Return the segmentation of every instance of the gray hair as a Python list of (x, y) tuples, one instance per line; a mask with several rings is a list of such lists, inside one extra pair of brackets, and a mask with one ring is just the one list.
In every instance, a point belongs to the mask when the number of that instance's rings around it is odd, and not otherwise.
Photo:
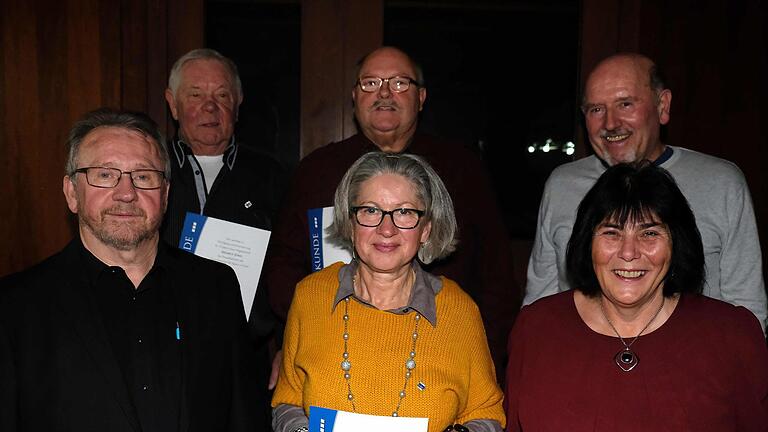
[(200, 59), (207, 60), (213, 60), (218, 61), (227, 68), (234, 82), (238, 97), (242, 98), (243, 94), (242, 89), (242, 85), (237, 66), (232, 60), (215, 50), (206, 48), (191, 50), (179, 58), (174, 64), (171, 70), (168, 81), (168, 87), (176, 98), (178, 88), (181, 80), (181, 69), (187, 62)]
[(67, 142), (68, 155), (64, 170), (68, 176), (72, 177), (78, 167), (78, 161), (80, 146), (87, 135), (99, 127), (116, 127), (135, 131), (150, 139), (155, 147), (161, 159), (166, 180), (171, 180), (171, 168), (169, 155), (162, 134), (159, 130), (157, 125), (150, 117), (143, 113), (136, 112), (120, 111), (108, 108), (100, 108), (86, 114), (74, 124), (69, 134)]
[(347, 171), (336, 190), (334, 201), (334, 220), (328, 231), (331, 241), (351, 251), (354, 247), (352, 237), (354, 223), (351, 208), (357, 201), (362, 183), (380, 174), (392, 174), (402, 176), (412, 184), (419, 199), (424, 203), (426, 212), (422, 222), (431, 222), (430, 238), (419, 248), (418, 257), (422, 263), (427, 264), (447, 256), (454, 251), (457, 243), (458, 230), (452, 200), (443, 182), (431, 166), (421, 157), (409, 154), (393, 154), (381, 152), (369, 152), (359, 158)]
[(649, 84), (651, 88), (654, 93), (655, 98), (655, 102), (658, 104), (660, 101), (661, 94), (666, 88), (666, 81), (664, 77), (664, 74), (660, 67), (653, 62), (649, 69), (648, 73), (649, 75)]

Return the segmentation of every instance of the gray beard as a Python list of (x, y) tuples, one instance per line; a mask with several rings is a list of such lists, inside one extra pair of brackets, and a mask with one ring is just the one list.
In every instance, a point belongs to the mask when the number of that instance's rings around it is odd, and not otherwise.
[(79, 223), (92, 233), (97, 239), (105, 245), (121, 251), (130, 251), (135, 249), (142, 243), (155, 237), (158, 233), (160, 221), (144, 229), (128, 229), (128, 226), (118, 227), (118, 229), (110, 231), (107, 227), (108, 223), (95, 224), (88, 219), (79, 217)]

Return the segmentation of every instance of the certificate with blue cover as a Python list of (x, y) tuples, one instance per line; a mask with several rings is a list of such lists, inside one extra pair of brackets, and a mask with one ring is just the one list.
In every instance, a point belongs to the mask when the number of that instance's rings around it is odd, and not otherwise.
[(235, 271), (240, 287), (246, 317), (249, 317), (261, 273), (271, 232), (260, 229), (194, 213), (187, 212), (178, 247), (199, 256), (229, 265)]
[(350, 263), (352, 257), (349, 251), (330, 242), (328, 238), (327, 230), (331, 225), (333, 221), (333, 207), (326, 207), (324, 208), (316, 208), (308, 210), (309, 235), (311, 267), (312, 272), (318, 271), (336, 262)]
[(313, 406), (310, 406), (309, 425), (309, 432), (390, 432), (394, 431), (401, 432), (428, 432), (429, 418), (400, 417), (367, 415)]

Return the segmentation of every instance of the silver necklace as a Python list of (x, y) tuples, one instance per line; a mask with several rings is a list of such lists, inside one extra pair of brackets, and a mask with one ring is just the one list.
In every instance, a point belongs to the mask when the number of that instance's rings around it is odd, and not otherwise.
[[(349, 333), (348, 329), (349, 321), (349, 307), (350, 297), (345, 297), (344, 302), (345, 307), (343, 316), (344, 328), (343, 336), (344, 346), (344, 350), (342, 356), (341, 368), (347, 385), (347, 398), (351, 403), (353, 412), (356, 412), (355, 398), (351, 388), (351, 376), (350, 371), (352, 367), (348, 347)], [(412, 341), (411, 348), (407, 359), (405, 363), (405, 377), (403, 387), (398, 394), (398, 401), (395, 410), (390, 414), (394, 417), (398, 417), (399, 410), (406, 395), (406, 389), (409, 381), (416, 366), (415, 358), (416, 354), (416, 342), (418, 338), (418, 328), (421, 316), (417, 311), (414, 316), (414, 329), (411, 335)], [(356, 283), (356, 276), (353, 276), (353, 287)]]
[(624, 346), (624, 349), (618, 352), (614, 357), (614, 361), (623, 372), (628, 372), (634, 369), (639, 362), (639, 357), (635, 352), (631, 350), (631, 346), (636, 342), (643, 333), (657, 317), (665, 304), (665, 298), (662, 296), (662, 303), (651, 319), (635, 337), (628, 344), (621, 336), (611, 321), (607, 316), (604, 311), (602, 299), (599, 301), (601, 313), (611, 328), (618, 337)]

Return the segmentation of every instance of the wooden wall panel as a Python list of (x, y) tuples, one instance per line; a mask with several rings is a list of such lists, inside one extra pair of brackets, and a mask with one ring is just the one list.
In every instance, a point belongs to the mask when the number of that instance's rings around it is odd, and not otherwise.
[[(161, 35), (166, 38), (167, 46), (166, 64), (163, 73), (164, 79), (162, 87), (163, 92), (167, 85), (167, 76), (175, 60), (190, 50), (204, 47), (204, 35), (205, 13), (204, 0), (163, 0), (167, 5), (167, 23), (164, 27), (166, 31)], [(170, 115), (163, 98), (162, 102), (166, 120), (165, 134), (172, 137), (175, 131), (175, 125)], [(154, 111), (160, 108), (153, 106)]]
[(28, 265), (59, 249), (71, 236), (68, 214), (61, 191), (64, 157), (64, 141), (69, 124), (84, 111), (92, 108), (91, 102), (98, 99), (102, 90), (99, 79), (102, 61), (98, 47), (99, 35), (98, 6), (93, 2), (34, 2), (13, 1), (2, 3), (3, 50), (5, 54), (3, 91), (4, 117), (2, 123), (4, 165), (11, 168), (0, 173), (0, 188), (10, 211), (0, 234), (6, 244), (0, 253), (0, 274)]
[(353, 135), (356, 131), (354, 125), (351, 98), (355, 64), (365, 54), (381, 45), (383, 32), (383, 0), (358, 1), (354, 0), (303, 0), (302, 5), (301, 84), (301, 123), (300, 127), (301, 157), (324, 145)]
[(37, 83), (26, 71), (37, 70), (37, 55), (24, 48), (36, 45), (38, 36), (35, 31), (21, 31), (14, 23), (20, 21), (33, 22), (35, 18), (34, 4), (21, 0), (6, 0), (0, 4), (0, 31), (2, 35), (1, 66), (0, 96), (2, 100), (0, 106), (0, 194), (3, 198), (2, 204), (5, 223), (0, 224), (0, 237), (4, 243), (0, 251), (0, 265), (9, 268), (18, 267), (28, 255), (29, 246), (18, 244), (18, 231), (29, 231), (25, 207), (28, 197), (20, 197), (18, 193), (27, 182), (24, 168), (20, 159), (24, 146), (23, 141), (30, 138), (24, 134), (28, 126), (40, 130), (40, 120), (35, 109), (39, 93)]
[(103, 106), (148, 112), (163, 127), (168, 118), (163, 95), (170, 65), (176, 57), (194, 47), (203, 46), (203, 0), (122, 0), (118, 2), (106, 0), (66, 0), (55, 2), (40, 0), (6, 0), (0, 3), (0, 130), (0, 193), (4, 220), (0, 227), (0, 276), (27, 267), (60, 249), (74, 234), (74, 220), (67, 208), (61, 191), (64, 168), (66, 135), (73, 122), (88, 111)]
[(115, 24), (120, 27), (120, 35), (122, 39), (122, 73), (118, 75), (120, 79), (120, 92), (121, 104), (124, 108), (134, 110), (145, 110), (148, 105), (148, 78), (147, 69), (149, 57), (147, 54), (149, 50), (147, 29), (149, 29), (148, 6), (146, 2), (128, 0), (121, 2), (121, 20)]
[[(171, 58), (172, 54), (168, 50), (169, 40), (175, 40), (175, 36), (167, 33), (167, 22), (171, 20), (168, 7), (165, 0), (148, 0), (145, 21), (148, 46), (146, 48), (147, 67), (146, 72), (148, 78), (146, 84), (147, 102), (146, 111), (159, 125), (166, 136), (171, 129), (167, 126), (171, 118), (164, 97), (164, 91), (167, 86), (167, 76), (175, 58)], [(191, 7), (202, 9), (202, 0), (190, 1)], [(202, 29), (193, 29), (195, 35), (202, 34)], [(180, 37), (184, 38), (188, 35), (179, 33)], [(179, 13), (179, 11), (171, 9), (170, 12)]]
[(169, 58), (174, 60), (191, 49), (204, 47), (204, 35), (205, 13), (204, 0), (166, 0), (168, 11), (167, 31), (168, 51)]

